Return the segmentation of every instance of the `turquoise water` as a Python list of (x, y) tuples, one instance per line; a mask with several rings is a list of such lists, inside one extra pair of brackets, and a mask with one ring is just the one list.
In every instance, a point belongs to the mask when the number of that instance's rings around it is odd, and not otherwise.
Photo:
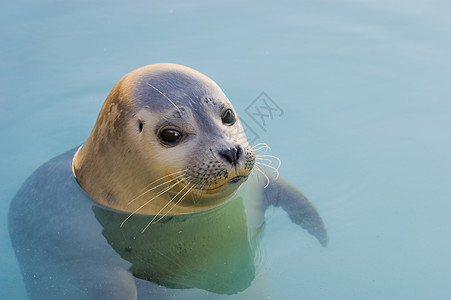
[[(126, 73), (141, 66), (157, 62), (173, 62), (189, 66), (206, 74), (220, 85), (259, 141), (268, 143), (282, 161), (281, 174), (303, 190), (317, 206), (329, 230), (330, 244), (324, 249), (305, 232), (290, 222), (283, 211), (276, 209), (268, 211), (263, 246), (268, 274), (274, 299), (451, 299), (451, 56), (451, 4), (446, 1), (357, 1), (287, 1), (279, 2), (199, 1), (195, 2), (171, 1), (166, 3), (143, 1), (128, 3), (121, 1), (19, 1), (0, 4), (1, 61), (0, 131), (2, 137), (0, 183), (0, 223), (0, 290), (4, 299), (26, 299), (26, 293), (6, 228), (9, 202), (28, 175), (45, 161), (83, 142), (89, 134), (102, 103), (112, 86)], [(261, 127), (245, 112), (263, 90), (284, 112), (276, 115)]]

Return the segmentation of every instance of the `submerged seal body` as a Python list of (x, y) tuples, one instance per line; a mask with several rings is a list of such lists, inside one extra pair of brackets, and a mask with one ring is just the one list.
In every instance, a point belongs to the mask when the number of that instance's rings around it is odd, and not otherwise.
[[(29, 296), (33, 299), (175, 299), (194, 299), (267, 297), (266, 290), (258, 286), (256, 278), (262, 278), (258, 250), (258, 242), (264, 221), (264, 211), (270, 205), (282, 207), (293, 221), (315, 236), (324, 247), (327, 243), (327, 233), (320, 216), (312, 204), (302, 193), (280, 178), (276, 178), (255, 165), (259, 158), (244, 137), (244, 131), (233, 107), (218, 85), (204, 75), (189, 68), (173, 64), (154, 64), (131, 72), (118, 82), (107, 97), (91, 134), (83, 146), (69, 151), (45, 163), (28, 178), (11, 203), (9, 219), (10, 236), (21, 267)], [(259, 178), (256, 167), (268, 181)]]

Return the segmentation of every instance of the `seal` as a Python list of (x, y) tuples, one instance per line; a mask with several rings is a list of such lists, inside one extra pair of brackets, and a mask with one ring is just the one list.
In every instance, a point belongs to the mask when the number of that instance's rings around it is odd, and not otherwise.
[(324, 223), (314, 206), (300, 191), (278, 176), (278, 167), (270, 164), (277, 157), (257, 152), (269, 148), (265, 143), (250, 147), (236, 111), (219, 86), (206, 76), (190, 68), (174, 64), (154, 64), (133, 71), (121, 79), (113, 88), (102, 107), (92, 132), (84, 144), (49, 161), (35, 171), (25, 182), (12, 201), (9, 214), (10, 237), (23, 274), (28, 294), (31, 299), (181, 299), (236, 299), (265, 298), (269, 296), (258, 244), (264, 225), (264, 212), (270, 206), (282, 207), (293, 222), (305, 229), (326, 247), (328, 239)]
[[(169, 209), (175, 214), (198, 212), (212, 207), (224, 201), (234, 193), (241, 182), (247, 179), (254, 163), (254, 155), (251, 148), (245, 139), (238, 140), (236, 133), (244, 131), (230, 102), (216, 83), (204, 75), (186, 67), (164, 64), (156, 64), (136, 70), (119, 81), (105, 101), (93, 130), (87, 141), (76, 154), (73, 163), (73, 171), (78, 182), (88, 194), (103, 205), (122, 211), (135, 212), (158, 215)], [(166, 183), (174, 185), (168, 192), (158, 196), (158, 189), (152, 189), (151, 182)], [(177, 205), (166, 206), (169, 202), (177, 200)]]

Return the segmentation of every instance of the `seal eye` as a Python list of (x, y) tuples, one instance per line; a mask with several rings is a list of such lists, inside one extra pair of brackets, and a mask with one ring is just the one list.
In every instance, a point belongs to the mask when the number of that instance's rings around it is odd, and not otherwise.
[(230, 109), (228, 109), (223, 113), (222, 118), (222, 122), (226, 125), (233, 125), (235, 122), (235, 117), (233, 111)]
[(165, 129), (161, 131), (159, 135), (160, 141), (164, 144), (171, 146), (173, 146), (177, 144), (182, 140), (183, 136), (181, 132), (177, 130), (173, 129)]

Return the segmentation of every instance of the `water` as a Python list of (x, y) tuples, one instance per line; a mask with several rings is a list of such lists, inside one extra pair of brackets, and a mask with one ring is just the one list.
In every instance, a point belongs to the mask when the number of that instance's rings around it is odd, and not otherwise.
[[(303, 190), (315, 203), (327, 225), (331, 241), (326, 249), (321, 248), (315, 240), (290, 222), (283, 211), (275, 209), (268, 212), (263, 246), (274, 299), (451, 299), (451, 293), (451, 203), (451, 117), (451, 5), (445, 1), (357, 1), (218, 2), (195, 2), (171, 1), (164, 4), (155, 2), (89, 1), (66, 2), (46, 1), (20, 1), (1, 4), (1, 82), (0, 131), (2, 135), (0, 185), (1, 200), (0, 211), (1, 290), (3, 299), (26, 299), (25, 290), (6, 227), (9, 202), (26, 177), (43, 162), (83, 142), (88, 135), (106, 95), (119, 78), (135, 68), (155, 62), (175, 62), (195, 68), (212, 78), (221, 86), (243, 118), (259, 137), (258, 141), (267, 142), (283, 162), (281, 174)], [(263, 130), (246, 113), (246, 109), (263, 90), (283, 111), (283, 115), (268, 121)]]

